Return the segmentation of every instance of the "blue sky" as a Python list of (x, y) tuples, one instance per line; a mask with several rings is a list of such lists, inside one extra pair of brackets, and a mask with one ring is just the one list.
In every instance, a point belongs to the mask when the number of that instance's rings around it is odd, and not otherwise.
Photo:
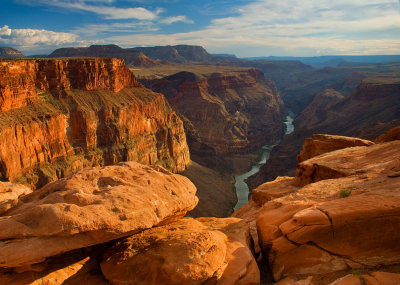
[(232, 53), (242, 57), (275, 55), (306, 56), (341, 54), (400, 54), (400, 0), (229, 0), (127, 0), (123, 1), (113, 0), (0, 0), (0, 46), (10, 46), (18, 48), (26, 55), (48, 53), (59, 47), (86, 46), (93, 44), (116, 44), (122, 47), (186, 44), (202, 45), (211, 53)]

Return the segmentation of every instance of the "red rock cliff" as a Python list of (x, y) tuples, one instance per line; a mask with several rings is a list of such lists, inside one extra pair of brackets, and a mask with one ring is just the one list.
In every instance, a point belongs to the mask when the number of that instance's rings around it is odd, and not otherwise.
[(211, 147), (214, 154), (221, 155), (246, 152), (253, 148), (277, 139), (282, 135), (283, 129), (281, 109), (282, 103), (279, 95), (273, 83), (266, 79), (262, 73), (255, 69), (248, 69), (228, 72), (205, 74), (197, 74), (190, 72), (181, 72), (161, 79), (149, 80), (142, 80), (145, 85), (155, 91), (165, 94), (170, 103), (176, 110), (190, 121), (193, 132), (197, 134), (202, 145), (195, 141), (188, 142), (192, 152), (201, 152), (207, 145), (208, 151)]
[(120, 59), (109, 59), (89, 58), (91, 59), (1, 61), (0, 80), (0, 156), (0, 175), (3, 179), (16, 180), (36, 186), (42, 185), (88, 166), (107, 165), (122, 161), (132, 160), (147, 164), (160, 164), (174, 171), (183, 171), (189, 161), (189, 154), (182, 122), (168, 104), (163, 96), (142, 87)]
[(37, 89), (43, 91), (49, 91), (55, 94), (62, 95), (67, 90), (73, 89), (88, 90), (109, 90), (115, 92), (119, 91), (126, 87), (136, 87), (140, 86), (136, 79), (125, 66), (122, 59), (108, 58), (103, 59), (97, 58), (83, 59), (82, 58), (65, 60), (61, 59), (51, 59), (4, 61), (0, 61), (0, 110), (4, 111), (28, 105), (37, 97)]

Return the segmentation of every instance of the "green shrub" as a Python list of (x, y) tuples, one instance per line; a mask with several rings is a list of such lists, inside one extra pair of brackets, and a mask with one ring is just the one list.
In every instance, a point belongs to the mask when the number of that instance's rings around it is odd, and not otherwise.
[(340, 197), (342, 198), (349, 197), (351, 195), (352, 191), (351, 189), (341, 189), (340, 192)]

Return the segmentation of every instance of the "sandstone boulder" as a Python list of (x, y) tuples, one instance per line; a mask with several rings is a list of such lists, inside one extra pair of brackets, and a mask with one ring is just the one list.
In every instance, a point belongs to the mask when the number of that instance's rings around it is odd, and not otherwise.
[(372, 272), (372, 273), (360, 275), (360, 276), (351, 275), (347, 275), (342, 278), (341, 278), (330, 284), (331, 285), (359, 285), (363, 284), (368, 285), (396, 285), (400, 284), (400, 274), (385, 272)]
[(323, 155), (301, 162), (296, 171), (296, 176), (300, 178), (302, 185), (319, 181), (325, 179), (329, 179), (354, 175), (366, 175), (375, 176), (384, 169), (388, 171), (394, 171), (399, 170), (398, 160), (400, 157), (398, 150), (400, 147), (400, 141), (393, 141), (392, 143), (388, 143), (370, 146), (371, 147), (356, 147), (339, 150), (327, 153)]
[(127, 236), (152, 227), (163, 224), (184, 216), (186, 212), (194, 208), (197, 202), (196, 189), (188, 179), (179, 175), (175, 175), (160, 167), (154, 166), (144, 166), (134, 162), (128, 162), (111, 166), (80, 171), (76, 174), (52, 183), (24, 197), (22, 204), (8, 211), (6, 216), (0, 217), (0, 267), (6, 268), (17, 267), (42, 262), (45, 258), (78, 248), (82, 248)]
[[(281, 197), (266, 202), (258, 211), (257, 226), (260, 245), (264, 253), (268, 258), (275, 280), (279, 280), (283, 277), (292, 275), (319, 274), (329, 273), (354, 268), (396, 264), (400, 263), (400, 234), (398, 230), (400, 223), (400, 164), (400, 141), (394, 141), (386, 143), (343, 149), (321, 155), (300, 163), (298, 170), (299, 180), (306, 185)], [(269, 183), (279, 190), (279, 184), (285, 189), (286, 180)]]
[(19, 197), (31, 193), (32, 191), (31, 189), (23, 185), (10, 183), (11, 182), (0, 182), (0, 215), (4, 214), (6, 212), (17, 205), (19, 200)]
[(296, 179), (293, 177), (279, 177), (273, 181), (265, 183), (261, 185), (252, 191), (252, 200), (258, 204), (258, 205), (262, 205), (269, 201), (286, 195), (295, 191), (299, 188), (296, 184)]
[(325, 153), (340, 149), (357, 146), (366, 146), (374, 144), (372, 141), (351, 137), (340, 136), (334, 135), (318, 134), (314, 134), (311, 138), (306, 138), (304, 142), (303, 147), (300, 153), (297, 157), (297, 162), (299, 163), (306, 160)]
[(191, 284), (259, 284), (259, 273), (257, 265), (249, 248), (250, 243), (248, 226), (239, 219), (233, 218), (222, 219), (210, 218), (202, 218), (195, 220), (191, 218), (186, 218), (171, 224), (151, 229), (123, 240), (118, 243), (105, 253), (101, 266), (104, 276), (113, 284)]
[(104, 250), (105, 245), (101, 245), (70, 252), (53, 257), (50, 257), (46, 262), (23, 268), (19, 268), (15, 271), (0, 272), (0, 284), (15, 285), (29, 284), (32, 285), (41, 285), (45, 284), (52, 285), (56, 285), (60, 284), (67, 285), (83, 284), (88, 285), (107, 285), (109, 284), (102, 274), (100, 268), (101, 255)]
[(400, 126), (396, 127), (391, 129), (387, 132), (378, 137), (375, 141), (377, 143), (390, 142), (388, 141), (400, 140)]

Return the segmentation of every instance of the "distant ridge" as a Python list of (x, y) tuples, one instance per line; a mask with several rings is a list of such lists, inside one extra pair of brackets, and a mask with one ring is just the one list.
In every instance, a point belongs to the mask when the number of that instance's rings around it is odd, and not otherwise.
[(147, 56), (151, 58), (161, 60), (165, 60), (176, 63), (195, 62), (208, 62), (215, 61), (215, 57), (207, 52), (204, 48), (200, 46), (186, 45), (176, 45), (174, 46), (166, 46), (144, 47), (137, 47), (136, 50), (143, 52)]
[(341, 65), (346, 65), (350, 63), (360, 64), (377, 63), (382, 63), (400, 61), (400, 55), (329, 55), (327, 56), (305, 57), (277, 56), (261, 57), (256, 57), (244, 58), (250, 60), (278, 60), (276, 61), (289, 60), (291, 61), (296, 60), (302, 62), (302, 63), (310, 65), (316, 68), (333, 67)]
[(8, 47), (0, 47), (0, 58), (24, 58), (25, 56), (18, 50), (14, 48)]
[(89, 47), (78, 47), (62, 48), (58, 49), (53, 52), (48, 56), (49, 58), (70, 57), (109, 57), (120, 58), (124, 60), (126, 65), (131, 66), (153, 66), (158, 64), (158, 61), (151, 59), (141, 52), (133, 48), (128, 49), (124, 49), (116, 45), (93, 45)]

